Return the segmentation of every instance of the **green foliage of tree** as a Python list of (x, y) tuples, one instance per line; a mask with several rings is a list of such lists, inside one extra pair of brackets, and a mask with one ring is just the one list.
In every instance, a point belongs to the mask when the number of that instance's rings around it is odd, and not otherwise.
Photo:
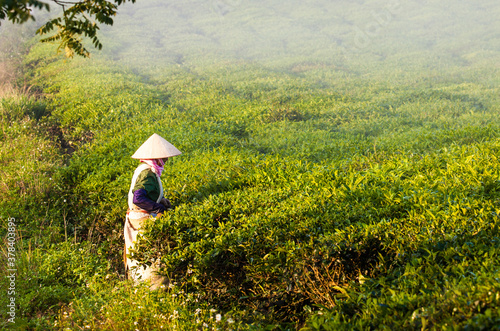
[(42, 10), (50, 10), (49, 5), (43, 2), (36, 0), (2, 0), (0, 3), (0, 19), (5, 19), (7, 18), (14, 23), (24, 23), (30, 19), (34, 20), (30, 6), (31, 7)]
[[(97, 35), (99, 28), (99, 24), (113, 25), (113, 19), (112, 17), (116, 15), (118, 7), (126, 2), (130, 2), (135, 3), (135, 0), (115, 0), (111, 1), (101, 0), (66, 1), (60, 0), (52, 0), (51, 2), (61, 7), (63, 11), (62, 16), (51, 19), (40, 27), (37, 31), (37, 34), (44, 35), (48, 34), (55, 30), (55, 34), (40, 40), (43, 42), (59, 42), (58, 50), (64, 50), (67, 57), (72, 57), (76, 54), (85, 57), (89, 57), (90, 53), (83, 43), (82, 37), (89, 38), (94, 47), (98, 49), (102, 49), (102, 44)], [(45, 10), (49, 11), (50, 7), (48, 3), (37, 0), (0, 0), (0, 20), (8, 19), (16, 24), (21, 24), (31, 20), (35, 20), (33, 9)]]

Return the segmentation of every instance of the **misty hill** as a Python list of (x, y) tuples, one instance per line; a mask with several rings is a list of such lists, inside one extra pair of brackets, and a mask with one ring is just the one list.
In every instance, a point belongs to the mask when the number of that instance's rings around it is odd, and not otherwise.
[(137, 58), (138, 52), (146, 62), (164, 60), (180, 64), (191, 58), (204, 57), (272, 61), (296, 61), (300, 59), (335, 64), (363, 63), (370, 60), (383, 61), (390, 65), (409, 60), (439, 67), (447, 65), (467, 65), (485, 59), (498, 58), (500, 47), (500, 7), (497, 1), (442, 1), (434, 0), (422, 1), (382, 0), (334, 1), (319, 0), (297, 1), (256, 1), (246, 2), (241, 0), (181, 1), (150, 0), (125, 6), (120, 10), (114, 26), (103, 29), (104, 52), (116, 59)]

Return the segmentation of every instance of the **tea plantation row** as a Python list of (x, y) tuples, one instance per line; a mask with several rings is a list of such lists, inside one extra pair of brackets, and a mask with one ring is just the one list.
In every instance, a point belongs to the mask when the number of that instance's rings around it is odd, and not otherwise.
[[(43, 47), (35, 47), (25, 59), (27, 78), (44, 98), (14, 95), (2, 97), (2, 187), (1, 218), (14, 217), (18, 223), (18, 325), (31, 329), (89, 328), (106, 330), (207, 329), (454, 329), (484, 329), (497, 327), (500, 321), (499, 264), (499, 106), (498, 74), (483, 72), (490, 80), (477, 79), (477, 71), (446, 76), (438, 81), (406, 79), (384, 80), (385, 71), (371, 78), (340, 72), (334, 67), (311, 67), (303, 72), (272, 70), (258, 64), (222, 62), (209, 65), (190, 64), (146, 69), (140, 75), (103, 59), (63, 61), (47, 55)], [(162, 271), (172, 279), (169, 287), (153, 292), (124, 280), (121, 262), (126, 195), (136, 162), (129, 157), (152, 132), (158, 132), (184, 153), (170, 161), (161, 178), (175, 209), (148, 225), (134, 257), (147, 263), (160, 258)]]

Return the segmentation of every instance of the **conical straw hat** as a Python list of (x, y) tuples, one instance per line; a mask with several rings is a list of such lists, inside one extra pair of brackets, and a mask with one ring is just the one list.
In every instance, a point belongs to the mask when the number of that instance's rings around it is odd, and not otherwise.
[(146, 140), (132, 156), (132, 158), (137, 159), (157, 159), (171, 157), (176, 156), (182, 154), (178, 149), (166, 140), (159, 135), (155, 133)]

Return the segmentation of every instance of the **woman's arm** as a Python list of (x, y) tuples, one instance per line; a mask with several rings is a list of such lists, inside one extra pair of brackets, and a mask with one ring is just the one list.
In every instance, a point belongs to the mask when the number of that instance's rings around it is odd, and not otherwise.
[(147, 195), (147, 191), (144, 189), (139, 189), (133, 192), (133, 203), (139, 207), (149, 212), (154, 213), (162, 213), (165, 211), (165, 207), (161, 204), (157, 203), (149, 198)]

